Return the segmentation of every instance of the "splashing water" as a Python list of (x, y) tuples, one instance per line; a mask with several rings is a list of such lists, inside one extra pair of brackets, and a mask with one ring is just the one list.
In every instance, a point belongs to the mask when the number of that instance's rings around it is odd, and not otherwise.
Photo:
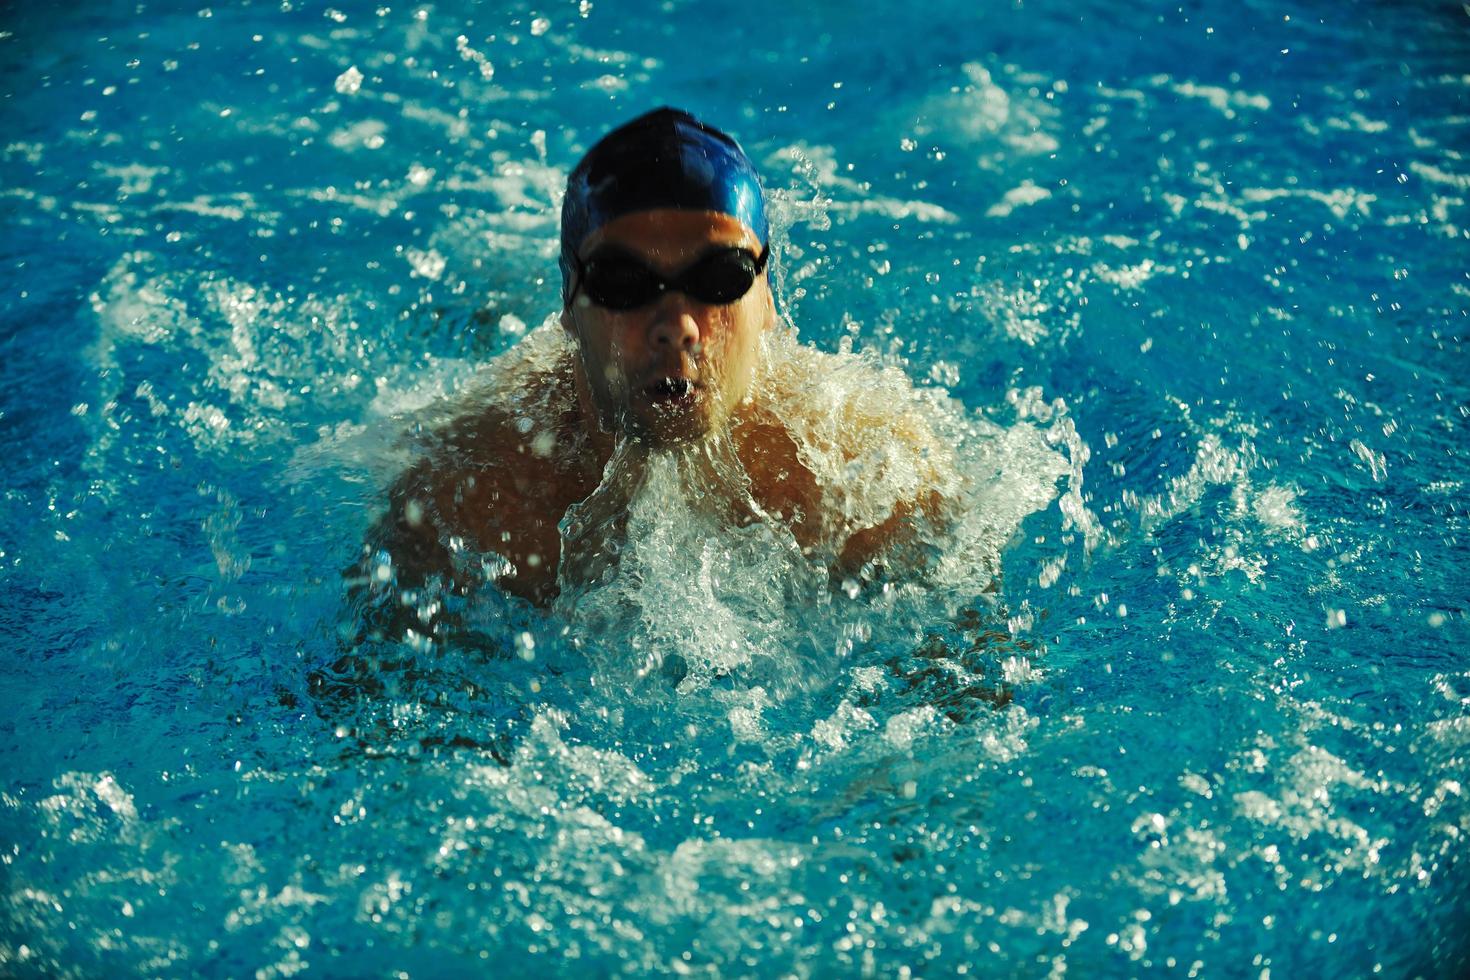
[[(15, 9), (0, 26), (3, 101), (0, 419), (7, 457), (1, 500), (0, 972), (8, 975), (510, 973), (1273, 975), (1459, 976), (1467, 971), (1466, 754), (1470, 744), (1465, 485), (1466, 20), (1456, 4), (939, 4), (924, 19), (759, 2), (720, 22), (695, 4), (320, 7), (299, 2), (190, 9), (113, 4)], [(561, 350), (555, 311), (558, 200), (566, 169), (609, 124), (663, 102), (683, 105), (733, 131), (761, 165), (772, 199), (773, 281), (788, 330), (769, 336), (767, 390), (844, 520), (868, 521), (919, 480), (872, 438), (856, 462), (835, 451), (840, 427), (918, 411), (945, 449), (951, 509), (917, 538), (918, 574), (845, 573), (756, 512), (723, 445), (650, 459), (630, 485), (615, 560), (583, 569), (550, 611), (484, 587), (466, 601), (466, 632), (449, 643), (359, 643), (345, 581), (392, 482), (445, 418)], [(562, 528), (574, 541), (607, 519), (592, 498)], [(811, 347), (831, 357), (813, 387)]]

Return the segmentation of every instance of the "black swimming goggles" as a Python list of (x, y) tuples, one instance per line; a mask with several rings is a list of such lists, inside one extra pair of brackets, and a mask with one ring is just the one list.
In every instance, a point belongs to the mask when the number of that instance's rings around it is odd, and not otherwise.
[(701, 303), (712, 305), (729, 305), (744, 296), (764, 270), (769, 254), (768, 243), (757, 256), (740, 247), (725, 248), (705, 254), (673, 278), (667, 278), (627, 251), (614, 247), (599, 248), (585, 261), (573, 253), (577, 282), (567, 300), (569, 306), (580, 288), (594, 304), (616, 311), (632, 310), (656, 301), (668, 290), (678, 291)]

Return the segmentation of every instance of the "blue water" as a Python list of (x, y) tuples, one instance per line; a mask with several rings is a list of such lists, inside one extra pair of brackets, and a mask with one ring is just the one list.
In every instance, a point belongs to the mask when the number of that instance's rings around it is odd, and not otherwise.
[[(1470, 972), (1470, 617), (1467, 613), (1467, 313), (1470, 295), (1470, 18), (1458, 3), (829, 3), (249, 4), (186, 6), (129, 2), (10, 8), (0, 18), (0, 324), (0, 636), (0, 971), (8, 975), (474, 975), (478, 974), (1456, 976)], [(762, 166), (776, 202), (779, 302), (804, 343), (864, 352), (953, 397), (991, 463), (1001, 591), (956, 625), (954, 590), (869, 591), (761, 619), (715, 597), (684, 620), (751, 648), (744, 667), (695, 685), (630, 671), (664, 635), (633, 621), (612, 634), (487, 593), (475, 601), (480, 643), (380, 652), (378, 689), (344, 693), (314, 684), (354, 634), (342, 579), (408, 451), (412, 423), (555, 310), (556, 199), (567, 168), (608, 125), (663, 102), (685, 106), (734, 131)], [(671, 584), (692, 574), (677, 558), (657, 570)]]

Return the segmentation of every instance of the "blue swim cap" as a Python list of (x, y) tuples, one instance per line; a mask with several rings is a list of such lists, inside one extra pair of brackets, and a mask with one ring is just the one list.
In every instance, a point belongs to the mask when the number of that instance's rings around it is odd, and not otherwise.
[(570, 289), (572, 266), (569, 258), (589, 234), (616, 218), (635, 212), (664, 208), (719, 212), (739, 219), (753, 231), (764, 246), (769, 232), (761, 186), (755, 168), (735, 139), (680, 110), (664, 107), (645, 114), (609, 133), (593, 146), (569, 176), (561, 217), (561, 267), (564, 298)]

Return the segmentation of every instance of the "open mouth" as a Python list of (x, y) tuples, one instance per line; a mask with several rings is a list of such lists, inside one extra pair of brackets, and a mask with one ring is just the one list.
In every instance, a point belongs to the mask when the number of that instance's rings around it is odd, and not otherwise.
[(653, 382), (645, 390), (651, 401), (656, 404), (676, 405), (692, 401), (696, 393), (694, 382), (684, 378), (664, 377)]

